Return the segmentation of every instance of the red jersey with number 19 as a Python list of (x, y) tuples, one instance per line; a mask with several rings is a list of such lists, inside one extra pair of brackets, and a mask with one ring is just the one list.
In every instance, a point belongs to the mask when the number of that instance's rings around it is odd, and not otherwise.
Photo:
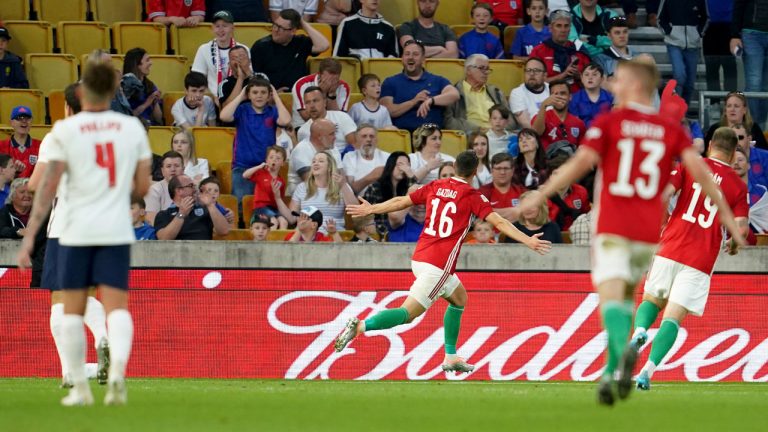
[(614, 234), (631, 240), (657, 244), (661, 227), (663, 212), (661, 193), (667, 184), (676, 158), (691, 144), (691, 139), (679, 123), (661, 116), (650, 107), (632, 104), (627, 107), (617, 109), (596, 118), (587, 132), (580, 146), (591, 148), (599, 154), (600, 160), (595, 184), (596, 234)]
[(462, 244), (470, 229), (475, 218), (485, 219), (493, 211), (487, 199), (478, 191), (458, 177), (434, 180), (408, 195), (415, 205), (426, 204), (426, 217), (424, 223), (424, 228), (418, 240), (412, 259), (419, 262), (429, 263), (450, 273), (454, 273), (457, 260)]
[[(722, 241), (722, 227), (717, 214), (717, 208), (703, 192), (701, 187), (684, 168), (680, 167), (672, 173), (670, 182), (680, 193), (676, 206), (661, 236), (661, 242), (657, 255), (661, 256), (704, 272), (710, 275), (718, 256)], [(726, 201), (732, 209), (735, 217), (748, 217), (749, 207), (747, 199), (747, 186), (727, 163), (710, 158), (705, 160), (712, 173), (714, 181), (719, 185)]]

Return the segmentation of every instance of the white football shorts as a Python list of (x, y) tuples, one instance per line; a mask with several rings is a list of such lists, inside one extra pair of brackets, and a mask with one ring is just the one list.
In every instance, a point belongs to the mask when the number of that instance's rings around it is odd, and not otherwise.
[(655, 256), (644, 286), (644, 292), (652, 296), (680, 305), (689, 311), (691, 315), (699, 316), (703, 314), (707, 300), (710, 286), (710, 275), (696, 269), (661, 256)]
[(619, 279), (625, 281), (633, 286), (637, 284), (647, 270), (656, 249), (656, 244), (634, 241), (621, 236), (609, 234), (600, 234), (595, 237), (592, 246), (592, 280), (595, 287), (608, 280)]
[(431, 264), (417, 261), (411, 261), (412, 271), (416, 278), (409, 291), (409, 295), (415, 299), (427, 310), (439, 297), (447, 298), (451, 296), (461, 282), (455, 274), (451, 274)]

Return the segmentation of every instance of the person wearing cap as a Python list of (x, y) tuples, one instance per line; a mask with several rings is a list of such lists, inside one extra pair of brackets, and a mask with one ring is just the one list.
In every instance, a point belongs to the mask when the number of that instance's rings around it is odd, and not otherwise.
[(594, 61), (602, 66), (606, 77), (610, 78), (613, 76), (616, 66), (619, 60), (630, 60), (636, 55), (628, 44), (629, 40), (629, 25), (627, 19), (620, 16), (609, 19), (608, 28), (608, 37), (612, 44), (599, 55), (592, 57)]
[(173, 25), (177, 27), (196, 27), (205, 17), (205, 0), (148, 0), (146, 4), (148, 16), (147, 21), (160, 23), (166, 25)]
[(18, 177), (26, 178), (31, 176), (34, 167), (37, 162), (41, 141), (32, 137), (29, 133), (32, 120), (32, 112), (29, 107), (20, 105), (13, 108), (10, 118), (10, 123), (14, 131), (11, 137), (6, 140), (0, 141), (0, 153), (10, 154), (15, 162)]
[(4, 27), (0, 26), (0, 88), (12, 88), (25, 89), (29, 88), (29, 83), (24, 71), (22, 59), (18, 56), (7, 50), (8, 42), (12, 39), (8, 30)]
[(232, 12), (236, 22), (269, 22), (268, 16), (263, 4), (262, 0), (206, 0), (206, 21), (210, 22), (213, 21), (213, 16), (215, 12), (223, 10), (233, 11)]
[(292, 242), (341, 242), (343, 241), (336, 228), (335, 222), (333, 218), (329, 218), (326, 225), (328, 236), (319, 231), (319, 227), (323, 225), (323, 214), (317, 207), (309, 206), (298, 212), (291, 212), (297, 219), (295, 232), (291, 233), (286, 236), (285, 241)]
[(578, 39), (583, 45), (583, 50), (591, 57), (601, 53), (605, 49), (609, 47), (611, 42), (607, 35), (609, 26), (609, 22), (611, 18), (618, 16), (616, 12), (598, 5), (596, 0), (580, 0), (578, 4), (573, 7), (572, 25), (570, 30), (569, 39), (575, 43)]
[(546, 68), (547, 82), (558, 80), (567, 80), (570, 85), (572, 93), (580, 89), (580, 76), (582, 71), (591, 61), (588, 55), (577, 48), (574, 43), (568, 40), (571, 29), (572, 14), (568, 11), (557, 10), (549, 14), (549, 25), (551, 37), (535, 47), (530, 53), (530, 57), (537, 57), (543, 60)]
[(224, 79), (232, 75), (232, 71), (229, 58), (231, 49), (236, 46), (242, 46), (248, 48), (244, 45), (236, 42), (234, 38), (234, 19), (232, 13), (226, 10), (220, 10), (214, 14), (211, 28), (214, 38), (209, 42), (204, 43), (198, 49), (191, 70), (202, 73), (208, 78), (208, 88), (214, 96), (219, 94), (219, 86), (223, 83)]
[(230, 225), (226, 218), (216, 207), (216, 199), (209, 193), (204, 191), (197, 194), (197, 188), (191, 178), (182, 174), (171, 178), (168, 184), (168, 190), (173, 199), (173, 203), (168, 209), (158, 212), (154, 220), (157, 238), (161, 240), (212, 240), (214, 233), (220, 236), (225, 236), (229, 233)]

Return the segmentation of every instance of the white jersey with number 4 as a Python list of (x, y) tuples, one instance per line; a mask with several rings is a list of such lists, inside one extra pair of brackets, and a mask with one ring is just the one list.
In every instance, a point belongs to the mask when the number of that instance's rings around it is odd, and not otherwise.
[(142, 160), (149, 160), (152, 156), (146, 131), (138, 119), (111, 111), (84, 112), (57, 122), (50, 133), (47, 157), (49, 163), (59, 161), (67, 163), (65, 183), (66, 197), (61, 197), (67, 202), (57, 209), (56, 217), (61, 219), (60, 244), (66, 246), (98, 246), (130, 244), (136, 241), (130, 213), (130, 198), (137, 163)]

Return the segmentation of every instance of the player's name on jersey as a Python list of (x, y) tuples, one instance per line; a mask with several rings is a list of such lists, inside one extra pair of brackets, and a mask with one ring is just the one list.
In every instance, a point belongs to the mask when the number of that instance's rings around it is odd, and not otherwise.
[(457, 191), (450, 189), (443, 188), (439, 188), (436, 193), (436, 196), (454, 199), (457, 197)]
[(661, 140), (664, 138), (665, 131), (664, 127), (646, 122), (637, 122), (626, 120), (621, 122), (622, 135), (626, 137), (636, 137), (651, 138)]
[(94, 122), (83, 123), (80, 127), (80, 133), (89, 133), (110, 130), (120, 131), (122, 127), (121, 123), (116, 121), (108, 121), (98, 122), (94, 121)]

